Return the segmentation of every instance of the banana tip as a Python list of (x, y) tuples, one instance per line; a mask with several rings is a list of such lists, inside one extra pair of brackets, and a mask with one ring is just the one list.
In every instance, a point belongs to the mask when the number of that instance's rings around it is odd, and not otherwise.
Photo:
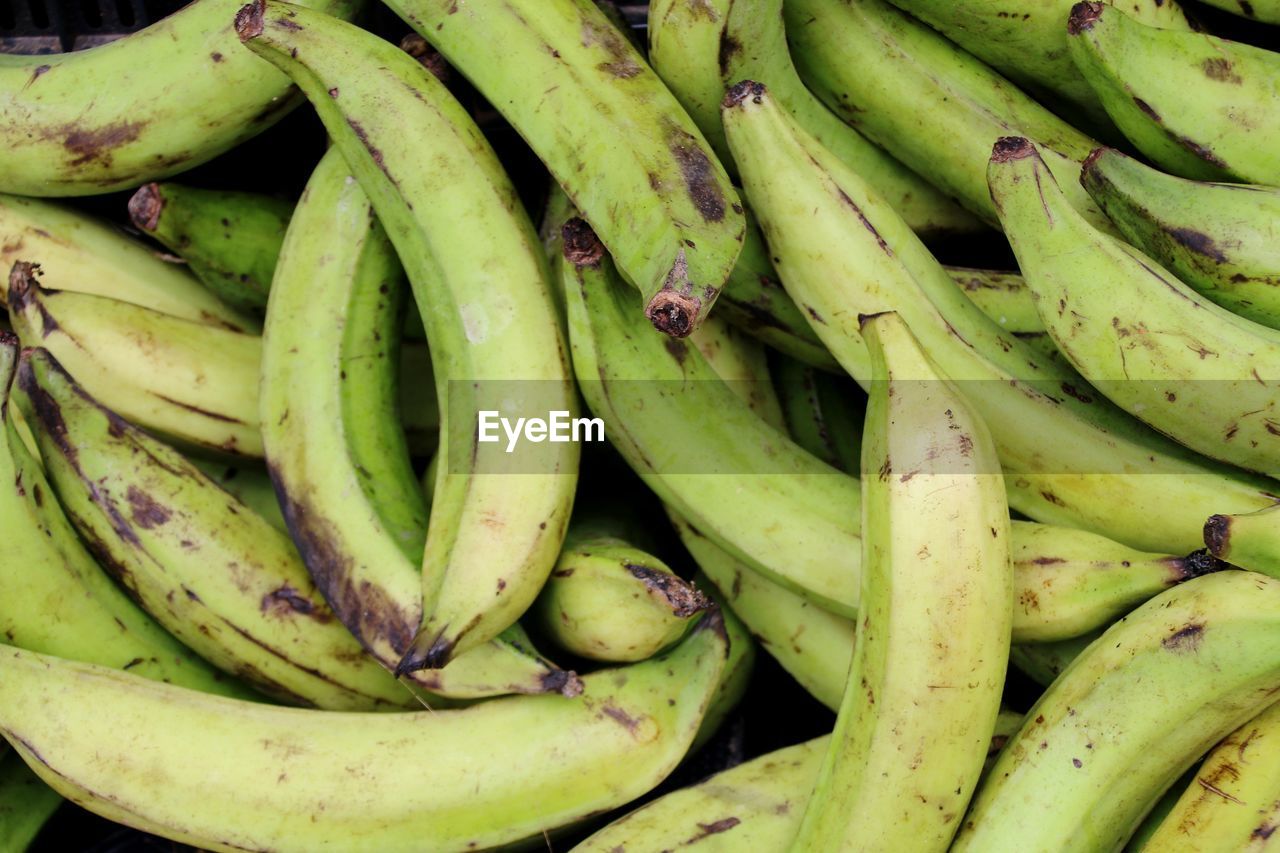
[(264, 27), (264, 21), (265, 5), (264, 0), (256, 0), (240, 8), (235, 17), (234, 22), (236, 32), (241, 41), (248, 41), (262, 34)]
[(21, 312), (30, 296), (35, 291), (40, 288), (36, 277), (42, 274), (39, 264), (17, 260), (11, 267), (8, 286), (8, 301), (11, 311)]
[(728, 88), (722, 102), (722, 108), (727, 109), (740, 106), (748, 100), (758, 104), (762, 102), (762, 98), (766, 95), (767, 90), (764, 84), (749, 80), (743, 80)]
[(1220, 559), (1226, 559), (1229, 549), (1231, 521), (1230, 517), (1225, 515), (1211, 515), (1204, 525), (1203, 534), (1204, 540), (1209, 552), (1214, 556)]
[(584, 685), (581, 679), (575, 672), (567, 670), (553, 670), (542, 677), (542, 685), (547, 693), (555, 692), (570, 698), (576, 697), (582, 694), (584, 690)]
[(445, 637), (443, 631), (430, 638), (420, 633), (410, 649), (406, 652), (397, 666), (394, 673), (397, 678), (403, 677), (424, 669), (442, 669), (452, 658), (456, 641)]
[(586, 221), (576, 217), (567, 221), (562, 228), (563, 250), (564, 257), (576, 267), (595, 267), (599, 265), (603, 257), (605, 250), (597, 235)]
[(1229, 568), (1229, 565), (1216, 557), (1207, 549), (1198, 549), (1185, 556), (1181, 562), (1184, 579), (1191, 579), (1223, 570)]
[(1082, 163), (1080, 179), (1083, 184), (1090, 173), (1094, 171), (1096, 162), (1109, 150), (1106, 146), (1100, 146), (1093, 149), (1088, 156), (1084, 159)]
[(1024, 159), (1035, 154), (1034, 144), (1028, 139), (1024, 137), (1006, 136), (998, 139), (994, 144), (990, 160), (995, 163), (1001, 163)]
[(1105, 4), (1101, 2), (1091, 2), (1087, 0), (1075, 4), (1071, 9), (1067, 24), (1068, 35), (1076, 35), (1091, 28), (1096, 21), (1102, 16)]
[(672, 337), (679, 338), (687, 337), (694, 329), (694, 320), (701, 306), (700, 300), (694, 297), (685, 295), (669, 290), (663, 290), (653, 297), (646, 308), (646, 315), (656, 329)]
[(159, 218), (164, 207), (165, 201), (158, 184), (153, 182), (145, 184), (137, 189), (128, 202), (128, 211), (133, 224), (144, 231), (153, 232), (158, 226)]

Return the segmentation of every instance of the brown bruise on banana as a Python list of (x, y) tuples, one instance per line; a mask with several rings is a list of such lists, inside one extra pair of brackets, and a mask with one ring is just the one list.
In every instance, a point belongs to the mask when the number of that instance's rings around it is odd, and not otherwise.
[(710, 599), (693, 585), (666, 571), (635, 563), (625, 562), (622, 567), (633, 577), (639, 581), (651, 592), (662, 599), (671, 609), (672, 615), (684, 619), (710, 608), (712, 603)]
[(27, 313), (29, 308), (33, 308), (40, 315), (41, 337), (46, 338), (61, 328), (54, 317), (50, 314), (41, 297), (45, 291), (40, 285), (37, 278), (42, 273), (38, 264), (19, 261), (13, 265), (10, 271), (7, 299), (9, 311), (20, 314)]

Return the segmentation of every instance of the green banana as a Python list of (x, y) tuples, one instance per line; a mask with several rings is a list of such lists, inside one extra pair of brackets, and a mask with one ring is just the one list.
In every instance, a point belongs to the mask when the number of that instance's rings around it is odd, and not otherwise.
[(997, 142), (989, 170), (992, 195), (1040, 315), (1059, 349), (1092, 385), (1120, 407), (1199, 453), (1272, 476), (1280, 475), (1280, 392), (1280, 332), (1238, 317), (1195, 293), (1138, 251), (1094, 229), (1070, 205), (1030, 140), (1013, 138)]
[(129, 420), (183, 444), (231, 455), (261, 457), (263, 452), (257, 414), (257, 371), (261, 353), (260, 337), (169, 315), (113, 299), (66, 290), (46, 290), (37, 279), (39, 268), (19, 261), (10, 272), (8, 294), (10, 320), (25, 345), (48, 348), (89, 391)]
[(1280, 577), (1280, 505), (1274, 505), (1254, 512), (1230, 515), (1226, 514), (1215, 514), (1207, 520), (1203, 530), (1204, 540), (1210, 553), (1220, 560), (1274, 577)]
[(1200, 183), (1164, 174), (1111, 148), (1096, 150), (1085, 162), (1081, 183), (1128, 241), (1204, 296), (1238, 315), (1277, 329), (1280, 324), (1280, 189), (1237, 184)]
[(1007, 744), (975, 798), (954, 846), (955, 851), (1056, 850), (1118, 850), (1170, 784), (1213, 744), (1275, 702), (1280, 688), (1280, 582), (1254, 573), (1227, 571), (1197, 578), (1164, 592), (1116, 623), (1074, 661), (1027, 714), (1022, 730)]
[(1203, 549), (1182, 557), (1140, 552), (1085, 531), (1021, 521), (1013, 521), (1014, 597), (1014, 641), (1021, 643), (1049, 643), (1074, 638), (1106, 625), (1171, 586), (1228, 567)]
[(861, 602), (851, 668), (831, 741), (792, 850), (946, 850), (982, 771), (1000, 705), (1011, 632), (1013, 576), (1008, 508), (994, 444), (980, 416), (955, 387), (942, 380), (897, 313), (864, 316), (861, 327), (871, 355), (873, 372), (862, 451), (862, 469), (867, 472), (862, 503), (863, 555)]
[(123, 674), (15, 650), (0, 649), (0, 731), (39, 775), (62, 794), (107, 818), (208, 850), (310, 851), (337, 844), (350, 851), (462, 851), (511, 843), (624, 804), (657, 785), (686, 753), (723, 672), (727, 649), (722, 619), (710, 613), (678, 647), (657, 659), (586, 676), (581, 699), (547, 695), (510, 697), (459, 710), (372, 715), (250, 705), (151, 683)]
[[(145, 29), (91, 49), (56, 55), (6, 56), (0, 60), (0, 133), (6, 154), (0, 167), (0, 192), (38, 196), (92, 195), (130, 187), (178, 173), (208, 160), (271, 126), (300, 102), (284, 75), (240, 49), (230, 23), (238, 3), (233, 0), (197, 0)], [(348, 18), (362, 7), (358, 0), (312, 0), (318, 9)]]
[(1142, 848), (1157, 853), (1192, 853), (1203, 850), (1262, 850), (1280, 826), (1280, 704), (1273, 705), (1230, 734), (1210, 752), (1191, 783), (1182, 789), (1182, 795)]
[(139, 188), (128, 201), (128, 211), (134, 225), (183, 258), (194, 275), (225, 303), (245, 312), (261, 314), (265, 310), (276, 261), (293, 208), (290, 202), (255, 193), (207, 190), (175, 183), (148, 183)]
[(63, 803), (63, 798), (32, 772), (18, 755), (5, 748), (0, 748), (0, 850), (20, 853), (27, 850), (45, 824)]
[(1249, 19), (1254, 19), (1265, 23), (1280, 24), (1280, 4), (1275, 0), (1202, 0), (1208, 5), (1228, 11)]
[[(473, 122), (439, 82), (413, 58), (365, 31), (331, 17), (285, 3), (259, 2), (241, 9), (236, 26), (246, 45), (296, 78), (369, 198), (405, 266), (428, 331), (442, 423), (441, 458), (431, 509), (422, 571), (423, 623), (397, 672), (441, 668), (455, 656), (492, 640), (532, 603), (555, 562), (569, 516), (577, 478), (579, 445), (573, 442), (551, 443), (521, 454), (525, 470), (512, 472), (510, 457), (498, 447), (479, 445), (479, 411), (498, 408), (504, 418), (563, 412), (572, 418), (576, 401), (560, 323), (551, 297), (545, 258), (513, 187)], [(410, 137), (402, 132), (407, 122), (416, 129)]]
[(819, 370), (780, 354), (771, 363), (774, 384), (784, 409), (787, 430), (796, 443), (822, 461), (843, 472), (854, 476), (858, 476), (865, 402), (859, 390), (849, 380)]
[[(830, 736), (825, 736), (771, 752), (712, 776), (696, 785), (672, 792), (616, 820), (573, 848), (574, 853), (618, 853), (624, 851), (692, 849), (697, 853), (784, 850), (792, 841), (830, 742)], [(990, 743), (989, 753), (994, 756), (1008, 737), (1019, 729), (1023, 715), (1001, 710)]]
[[(1052, 102), (1056, 97), (1068, 110), (1081, 112), (1094, 124), (1104, 127), (1108, 124), (1107, 115), (1096, 95), (1073, 64), (1067, 49), (1066, 25), (1074, 0), (1052, 0), (1048, 2), (1004, 2), (1000, 0), (891, 0), (894, 5), (929, 25), (998, 72), (1034, 94), (1045, 95)], [(1173, 30), (1190, 31), (1190, 24), (1180, 7), (1170, 0), (1107, 0), (1150, 26)]]
[(683, 543), (700, 568), (724, 599), (726, 606), (738, 616), (766, 651), (811, 695), (832, 710), (838, 708), (847, 678), (854, 642), (854, 625), (851, 619), (830, 613), (786, 587), (775, 583), (726, 552), (679, 515), (669, 510), (668, 514)]
[(648, 659), (681, 638), (694, 617), (712, 604), (697, 588), (674, 574), (660, 559), (618, 537), (578, 531), (571, 525), (560, 558), (528, 615), (532, 623), (558, 647), (582, 658), (611, 662), (631, 662)]
[[(258, 321), (223, 304), (182, 267), (163, 261), (145, 246), (111, 226), (72, 209), (45, 201), (0, 194), (0, 269), (7, 272), (19, 261), (36, 263), (60, 288), (111, 298), (192, 321), (242, 332), (255, 332), (261, 327)], [(7, 305), (7, 291), (1, 302)]]
[(770, 87), (804, 127), (875, 187), (919, 234), (981, 231), (982, 224), (935, 188), (832, 114), (802, 83), (788, 53), (782, 18), (782, 0), (757, 2), (664, 0), (651, 4), (649, 19), (650, 62), (695, 120), (728, 168), (731, 162), (718, 110), (727, 86), (743, 78), (757, 79)]
[(0, 599), (0, 633), (8, 644), (43, 653), (131, 671), (138, 675), (212, 693), (249, 699), (252, 694), (205, 663), (166, 632), (114, 585), (84, 548), (59, 505), (41, 467), (15, 431), (9, 393), (18, 358), (17, 340), (6, 333), (0, 333), (0, 413), (5, 435), (0, 440), (0, 515), (7, 531), (5, 557), (0, 562), (0, 579), (5, 593)]
[(98, 404), (66, 374), (47, 350), (26, 350), (17, 373), (18, 402), (35, 430), (49, 478), (66, 513), (103, 563), (157, 621), (204, 659), (273, 696), (295, 703), (342, 709), (406, 706), (413, 697), (361, 649), (325, 604), (288, 539), (217, 486), (181, 456)]
[(1150, 26), (1100, 2), (1078, 2), (1073, 8), (1067, 25), (1069, 54), (1116, 124), (1134, 146), (1166, 171), (1195, 180), (1238, 180), (1280, 186), (1280, 155), (1272, 143), (1280, 129), (1280, 110), (1276, 109), (1275, 92), (1280, 82), (1280, 56), (1271, 51), (1199, 33), (1182, 32)]
[(1053, 683), (1065, 670), (1072, 661), (1077, 658), (1105, 629), (1099, 629), (1074, 638), (1046, 643), (1013, 644), (1010, 651), (1010, 663), (1037, 684), (1046, 687)]
[(764, 224), (787, 291), (814, 320), (815, 330), (853, 378), (866, 382), (870, 374), (867, 353), (857, 330), (857, 314), (891, 310), (901, 313), (944, 376), (959, 383), (991, 427), (1005, 469), (1011, 507), (1034, 520), (1091, 530), (1135, 548), (1160, 553), (1184, 553), (1201, 546), (1204, 518), (1215, 512), (1247, 512), (1273, 503), (1270, 484), (1213, 465), (1159, 436), (1102, 400), (1072, 371), (1007, 334), (980, 312), (901, 220), (852, 173), (802, 133), (761, 87), (744, 83), (727, 102), (725, 124), (753, 208)]
[[(785, 6), (787, 34), (802, 77), (835, 113), (989, 223), (999, 225), (985, 182), (985, 164), (992, 144), (999, 137), (1017, 133), (1033, 137), (1048, 150), (1054, 173), (1074, 181), (1083, 160), (1097, 144), (1062, 121), (981, 62), (882, 0), (787, 0)], [(1079, 187), (1071, 201), (1102, 225), (1107, 221)]]
[[(338, 149), (330, 149), (317, 167), (293, 215), (275, 271), (264, 336), (260, 404), (265, 449), (289, 531), (315, 584), (337, 615), (368, 652), (386, 668), (395, 670), (421, 622), (423, 600), (420, 564), (429, 515), (412, 465), (397, 409), (401, 315), (408, 299), (401, 268), (386, 234)], [(418, 670), (407, 675), (415, 685), (452, 698), (581, 689), (576, 676), (551, 665), (534, 651), (524, 633), (514, 626), (444, 669)]]
[[(495, 106), (533, 149), (616, 258), (624, 276), (641, 291), (646, 315), (657, 329), (679, 338), (690, 333), (707, 316), (741, 249), (744, 221), (736, 192), (698, 128), (628, 40), (590, 0), (524, 0), (463, 4), (447, 0), (393, 0), (387, 5), (434, 46)], [(502, 44), (503, 62), (493, 62), (493, 45)]]
[(952, 267), (948, 267), (948, 271), (956, 282), (981, 311), (1005, 330), (1021, 337), (1046, 332), (1035, 306), (1032, 294), (1021, 275), (1014, 273)]
[[(566, 299), (574, 365), (582, 394), (592, 412), (605, 422), (605, 435), (656, 495), (714, 541), (771, 578), (847, 615), (856, 608), (856, 592), (847, 582), (857, 563), (857, 529), (845, 518), (856, 512), (860, 499), (857, 483), (816, 460), (763, 420), (720, 379), (695, 346), (654, 336), (633, 312), (634, 297), (623, 289), (611, 261), (584, 221), (575, 219), (566, 224), (565, 251), (557, 264)], [(776, 534), (785, 528), (785, 542)]]

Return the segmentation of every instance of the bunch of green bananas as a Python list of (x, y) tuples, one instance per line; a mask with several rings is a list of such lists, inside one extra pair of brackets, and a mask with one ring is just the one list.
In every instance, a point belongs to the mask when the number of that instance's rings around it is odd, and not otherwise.
[[(26, 851), (67, 800), (128, 827), (208, 850), (459, 851), (532, 846), (589, 851), (1063, 851), (1264, 849), (1280, 833), (1280, 473), (1280, 53), (1216, 36), (1172, 1), (651, 0), (645, 45), (609, 0), (386, 0), (413, 33), (398, 45), (359, 25), (362, 3), (198, 0), (155, 25), (78, 54), (0, 59), (0, 265), (0, 544), (0, 851)], [(330, 139), (298, 198), (275, 186), (211, 186), (199, 166), (264, 130), (286, 152), (291, 138), (268, 125), (305, 101)], [(1276, 2), (1219, 0), (1223, 11), (1280, 24)], [(95, 206), (45, 199), (120, 192)]]

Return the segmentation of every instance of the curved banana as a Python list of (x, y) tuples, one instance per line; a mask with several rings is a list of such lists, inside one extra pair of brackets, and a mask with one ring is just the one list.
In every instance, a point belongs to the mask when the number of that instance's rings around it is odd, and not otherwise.
[(956, 267), (947, 267), (949, 274), (982, 312), (1007, 331), (1019, 336), (1043, 333), (1045, 328), (1036, 309), (1032, 293), (1021, 276), (1015, 273)]
[[(1082, 161), (1096, 145), (1090, 138), (1071, 127), (982, 63), (883, 0), (787, 0), (785, 6), (787, 35), (803, 79), (836, 114), (989, 223), (999, 225), (985, 182), (985, 163), (995, 139), (1015, 133), (1030, 136), (1047, 149), (1055, 173), (1074, 182)], [(1105, 227), (1106, 220), (1083, 190), (1078, 188), (1071, 201)]]
[(103, 296), (192, 321), (242, 332), (255, 332), (261, 327), (258, 321), (222, 303), (181, 266), (161, 260), (152, 250), (106, 223), (59, 204), (0, 194), (0, 270), (7, 272), (19, 261), (36, 263), (62, 289)]
[[(831, 738), (825, 735), (803, 743), (770, 752), (712, 776), (699, 784), (672, 792), (617, 819), (572, 849), (574, 853), (615, 853), (632, 850), (692, 850), (696, 853), (749, 851), (782, 851), (792, 842)], [(988, 751), (993, 757), (1022, 723), (1022, 714), (1001, 710)]]
[(1046, 643), (1012, 644), (1010, 651), (1010, 663), (1037, 684), (1046, 687), (1050, 685), (1065, 671), (1069, 664), (1083, 652), (1106, 629), (1099, 629), (1074, 638)]
[[(545, 257), (512, 185), (473, 122), (439, 82), (413, 58), (371, 34), (336, 19), (285, 3), (261, 2), (242, 8), (236, 24), (246, 45), (297, 78), (366, 193), (404, 264), (427, 328), (443, 430), (422, 571), (423, 625), (397, 669), (401, 674), (424, 668), (440, 669), (456, 655), (486, 643), (512, 624), (534, 599), (555, 562), (569, 516), (577, 479), (579, 447), (574, 442), (544, 443), (513, 458), (497, 444), (479, 444), (479, 412), (497, 409), (503, 418), (546, 417), (552, 412), (575, 413), (576, 403), (561, 325), (551, 296)], [(411, 136), (402, 131), (408, 122), (416, 129)]]
[(1159, 595), (1111, 627), (1073, 662), (1029, 711), (1021, 731), (1004, 749), (972, 804), (953, 849), (957, 851), (1052, 850), (1118, 850), (1169, 785), (1217, 741), (1275, 702), (1280, 689), (1280, 581), (1249, 572), (1226, 571), (1191, 580)]
[(781, 354), (772, 360), (773, 381), (784, 409), (787, 430), (796, 443), (822, 461), (841, 471), (854, 476), (858, 476), (863, 424), (865, 416), (865, 398), (851, 380), (821, 371)]
[(63, 795), (112, 820), (209, 850), (313, 851), (338, 844), (351, 851), (459, 851), (508, 844), (621, 805), (651, 789), (673, 769), (689, 747), (725, 666), (726, 644), (722, 620), (709, 614), (682, 644), (664, 656), (624, 668), (604, 670), (584, 678), (585, 695), (576, 699), (555, 695), (509, 697), (458, 710), (393, 714), (341, 713), (252, 705), (151, 683), (126, 675), (10, 649), (0, 649), (0, 731), (40, 776)]
[(668, 511), (669, 516), (683, 543), (703, 572), (762, 647), (812, 696), (832, 710), (838, 709), (847, 679), (854, 643), (854, 624), (851, 619), (831, 613), (784, 586), (775, 583), (726, 552), (676, 513)]
[(650, 4), (649, 24), (650, 62), (692, 116), (728, 167), (731, 162), (718, 110), (727, 85), (748, 77), (769, 85), (796, 120), (880, 192), (919, 234), (978, 231), (984, 226), (945, 195), (832, 114), (802, 83), (789, 55), (783, 25), (781, 0), (757, 2), (667, 0)]
[[(330, 149), (317, 167), (294, 214), (275, 271), (264, 336), (260, 404), (265, 451), (289, 531), (316, 586), (337, 615), (370, 654), (388, 669), (395, 669), (412, 642), (422, 618), (423, 601), (420, 568), (428, 520), (423, 493), (412, 468), (397, 405), (401, 384), (397, 351), (407, 294), (399, 261), (368, 200), (338, 149)], [(578, 679), (532, 652), (528, 638), (514, 626), (444, 669), (417, 670), (407, 675), (416, 685), (451, 698), (580, 689)]]
[(792, 850), (946, 850), (983, 767), (999, 709), (1010, 639), (1013, 577), (1008, 509), (994, 444), (980, 416), (952, 385), (942, 380), (897, 313), (866, 316), (861, 325), (871, 355), (873, 372), (862, 452), (864, 472), (862, 601), (851, 667), (831, 741)]
[(1021, 643), (1050, 643), (1077, 637), (1104, 626), (1171, 586), (1228, 567), (1203, 549), (1182, 557), (1141, 552), (1085, 531), (1021, 521), (1013, 521), (1014, 597), (1014, 641)]
[(998, 141), (991, 158), (990, 183), (1006, 232), (1042, 319), (1059, 349), (1094, 387), (1131, 414), (1203, 455), (1273, 476), (1280, 475), (1280, 332), (1239, 317), (1195, 293), (1134, 248), (1096, 230), (1072, 208), (1030, 140), (1015, 138)]
[(1207, 520), (1204, 529), (1204, 540), (1211, 554), (1228, 563), (1275, 577), (1280, 577), (1280, 503), (1254, 512), (1231, 515), (1215, 514)]
[(618, 537), (577, 533), (572, 525), (559, 559), (529, 615), (532, 624), (558, 647), (586, 659), (613, 662), (632, 662), (647, 659), (680, 639), (698, 614), (711, 606), (711, 601), (695, 587), (674, 574), (660, 559)]
[[(929, 25), (998, 72), (1034, 94), (1047, 95), (1050, 103), (1057, 99), (1072, 111), (1079, 111), (1100, 128), (1109, 125), (1107, 115), (1096, 95), (1073, 64), (1067, 50), (1066, 25), (1074, 0), (1009, 3), (1005, 0), (891, 0), (894, 5)], [(1189, 31), (1191, 27), (1184, 12), (1171, 0), (1108, 0), (1109, 5), (1115, 5), (1150, 26), (1173, 30)]]
[[(525, 0), (462, 4), (447, 0), (392, 0), (388, 6), (423, 36), (497, 108), (536, 153), (616, 258), (623, 275), (642, 293), (645, 314), (657, 329), (680, 338), (692, 332), (709, 312), (740, 251), (745, 222), (736, 192), (698, 128), (640, 54), (593, 3), (580, 0)], [(493, 45), (502, 44), (503, 62), (494, 62)]]
[(1275, 0), (1202, 0), (1208, 5), (1223, 9), (1249, 19), (1254, 19), (1265, 23), (1280, 24), (1280, 3)]
[(7, 745), (0, 741), (0, 849), (20, 853), (27, 850), (45, 824), (63, 803), (63, 798), (29, 769), (20, 756), (7, 749)]
[(265, 310), (274, 268), (293, 209), (290, 202), (262, 194), (201, 189), (176, 183), (148, 183), (139, 188), (128, 201), (128, 210), (133, 224), (184, 259), (195, 276), (225, 303), (245, 312), (261, 314)]
[(1091, 530), (1147, 552), (1184, 553), (1201, 546), (1204, 519), (1215, 512), (1248, 512), (1271, 504), (1273, 485), (1213, 465), (1155, 434), (1101, 399), (1071, 370), (1027, 346), (985, 317), (892, 210), (856, 176), (802, 133), (761, 87), (744, 83), (727, 103), (725, 123), (752, 207), (765, 226), (787, 291), (813, 320), (816, 332), (853, 378), (866, 382), (871, 372), (857, 325), (857, 314), (894, 309), (904, 317), (934, 363), (971, 398), (992, 430), (1005, 470), (1011, 506), (1034, 520)]
[(261, 340), (258, 336), (207, 325), (105, 297), (44, 288), (36, 277), (41, 271), (34, 265), (18, 262), (10, 272), (8, 294), (10, 320), (26, 346), (41, 346), (55, 355), (86, 389), (130, 421), (181, 442), (226, 454), (261, 457), (263, 452), (257, 413), (257, 372), (261, 357)]
[(1167, 175), (1113, 149), (1104, 148), (1096, 150), (1085, 162), (1080, 182), (1128, 241), (1204, 296), (1238, 315), (1280, 329), (1280, 189), (1238, 184), (1202, 183)]
[(1238, 180), (1280, 186), (1280, 156), (1273, 142), (1280, 130), (1280, 113), (1274, 95), (1280, 80), (1280, 56), (1271, 51), (1199, 33), (1182, 32), (1150, 26), (1100, 2), (1078, 2), (1073, 8), (1067, 25), (1069, 54), (1112, 118), (1131, 143), (1157, 165), (1179, 176), (1201, 180)]
[(141, 432), (96, 402), (71, 379), (46, 350), (25, 351), (17, 374), (18, 400), (36, 433), (48, 475), (67, 514), (106, 567), (159, 623), (207, 661), (284, 701), (341, 709), (407, 706), (413, 697), (361, 649), (325, 604), (288, 539), (210, 481), (178, 453)]
[(592, 412), (604, 421), (606, 437), (656, 495), (720, 545), (770, 577), (846, 615), (856, 609), (856, 589), (849, 583), (858, 561), (857, 527), (847, 519), (856, 514), (860, 499), (858, 483), (817, 460), (765, 422), (718, 377), (695, 346), (655, 336), (634, 313), (634, 297), (623, 289), (610, 259), (585, 222), (575, 219), (566, 225), (565, 252), (556, 261), (567, 304), (574, 365), (580, 391)]
[[(123, 189), (178, 173), (208, 160), (271, 126), (300, 102), (285, 76), (240, 48), (231, 25), (237, 0), (197, 0), (143, 30), (91, 49), (58, 55), (6, 56), (0, 61), (0, 132), (6, 154), (0, 167), (0, 191), (31, 196), (91, 195)], [(345, 17), (354, 16), (363, 5), (357, 0), (306, 0), (320, 10)]]
[(0, 632), (6, 643), (29, 650), (131, 671), (137, 675), (211, 693), (250, 699), (252, 694), (205, 663), (160, 627), (119, 589), (88, 554), (62, 510), (37, 459), (33, 457), (14, 428), (9, 392), (18, 357), (17, 340), (6, 333), (0, 333), (0, 415), (5, 433), (0, 442), (0, 514), (5, 530), (5, 555), (0, 561), (0, 583), (5, 593), (0, 599)]
[(1159, 853), (1192, 853), (1203, 850), (1263, 850), (1280, 825), (1280, 704), (1273, 705), (1227, 736), (1208, 756), (1167, 816), (1141, 849)]

